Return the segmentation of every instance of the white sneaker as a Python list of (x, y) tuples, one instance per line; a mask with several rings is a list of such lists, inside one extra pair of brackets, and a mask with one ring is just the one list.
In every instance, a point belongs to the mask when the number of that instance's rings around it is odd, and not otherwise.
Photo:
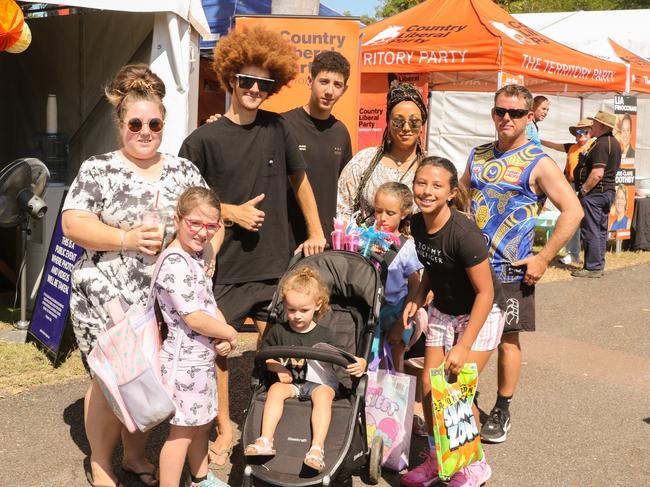
[(560, 262), (565, 265), (569, 265), (574, 261), (571, 256), (572, 255), (568, 254), (566, 255), (560, 259)]

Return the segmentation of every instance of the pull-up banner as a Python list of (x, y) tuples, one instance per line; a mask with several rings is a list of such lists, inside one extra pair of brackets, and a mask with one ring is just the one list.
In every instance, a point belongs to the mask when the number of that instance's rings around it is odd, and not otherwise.
[(626, 96), (620, 95), (614, 97), (614, 111), (617, 119), (614, 135), (621, 145), (622, 160), (620, 168), (616, 175), (616, 186), (615, 199), (609, 215), (609, 236), (618, 240), (629, 239), (631, 222), (633, 217), (635, 198), (635, 152), (636, 132), (637, 100), (635, 96)]
[[(71, 279), (73, 267), (84, 250), (63, 235), (61, 223), (61, 212), (59, 208), (59, 215), (53, 232), (40, 283), (28, 331), (29, 341), (34, 341), (43, 346), (53, 358), (55, 365), (59, 362), (59, 352), (69, 312), (69, 303), (72, 290)], [(65, 199), (65, 194), (62, 199), (62, 206)]]
[(359, 97), (359, 47), (360, 25), (356, 18), (334, 17), (330, 18), (301, 16), (297, 17), (263, 16), (236, 16), (235, 31), (256, 25), (262, 25), (281, 34), (283, 38), (292, 44), (299, 58), (299, 75), (280, 91), (264, 102), (263, 109), (282, 113), (307, 103), (311, 92), (308, 86), (308, 78), (312, 61), (319, 52), (329, 50), (340, 52), (350, 63), (350, 74), (347, 91), (333, 108), (332, 114), (346, 125), (351, 137), (353, 153), (357, 151), (357, 120)]

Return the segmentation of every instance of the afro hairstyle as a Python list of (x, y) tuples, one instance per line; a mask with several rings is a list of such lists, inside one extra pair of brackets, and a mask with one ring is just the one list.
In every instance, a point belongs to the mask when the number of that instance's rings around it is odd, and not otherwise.
[(298, 75), (298, 57), (290, 43), (278, 33), (262, 26), (255, 26), (251, 28), (245, 28), (239, 32), (233, 32), (221, 39), (214, 49), (214, 55), (213, 68), (224, 90), (232, 94), (230, 82), (244, 67), (252, 65), (262, 67), (270, 72), (270, 77), (276, 81), (268, 94), (273, 95)]

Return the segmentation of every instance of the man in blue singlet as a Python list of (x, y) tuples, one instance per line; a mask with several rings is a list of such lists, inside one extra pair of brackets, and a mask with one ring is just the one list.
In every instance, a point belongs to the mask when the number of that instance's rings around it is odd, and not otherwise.
[[(520, 331), (535, 331), (534, 286), (543, 275), (549, 263), (574, 233), (583, 215), (579, 201), (557, 165), (533, 142), (526, 137), (526, 125), (533, 119), (532, 96), (527, 88), (517, 85), (507, 85), (496, 92), (491, 115), (497, 132), (497, 141), (474, 148), (471, 152), (462, 182), (470, 190), (473, 216), (487, 243), (491, 262), (500, 281), (507, 303), (505, 328), (498, 350), (498, 392), (497, 401), (481, 431), (481, 437), (485, 442), (499, 443), (505, 441), (510, 425), (509, 406), (519, 380), (522, 357), (519, 336)], [(544, 247), (538, 254), (532, 254), (534, 230), (539, 207), (547, 196), (560, 212), (554, 231)]]

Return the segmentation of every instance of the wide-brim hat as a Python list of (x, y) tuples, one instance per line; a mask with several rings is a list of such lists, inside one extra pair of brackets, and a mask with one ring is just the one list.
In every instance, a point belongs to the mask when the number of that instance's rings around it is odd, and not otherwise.
[(603, 111), (598, 111), (594, 117), (588, 117), (592, 120), (597, 121), (604, 125), (614, 129), (616, 124), (616, 116), (611, 113)]
[(593, 123), (592, 119), (586, 117), (586, 118), (581, 119), (576, 125), (572, 126), (569, 127), (569, 132), (574, 136), (576, 136), (576, 130), (578, 129), (587, 128), (591, 128), (591, 127)]

